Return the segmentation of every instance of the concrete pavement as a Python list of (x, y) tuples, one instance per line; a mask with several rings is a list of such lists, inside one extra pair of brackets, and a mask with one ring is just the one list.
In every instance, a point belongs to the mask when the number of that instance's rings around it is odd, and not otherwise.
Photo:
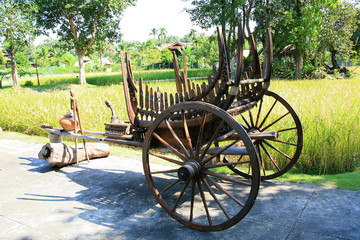
[(350, 239), (360, 239), (360, 191), (349, 191), (275, 181), (262, 183), (257, 200), (249, 214), (235, 226), (220, 232), (202, 232), (189, 229), (171, 218), (155, 201), (146, 183), (140, 159), (122, 158), (114, 156), (80, 163), (79, 167), (69, 166), (58, 169), (50, 167), (46, 161), (38, 159), (37, 155), (42, 145), (13, 140), (0, 139), (0, 239), (200, 239)]

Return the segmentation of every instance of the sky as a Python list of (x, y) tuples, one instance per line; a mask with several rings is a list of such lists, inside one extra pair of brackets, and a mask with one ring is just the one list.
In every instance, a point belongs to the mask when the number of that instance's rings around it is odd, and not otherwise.
[(215, 30), (215, 28), (207, 31), (203, 30), (199, 27), (193, 25), (190, 19), (190, 15), (184, 11), (184, 7), (191, 8), (192, 6), (190, 2), (184, 2), (181, 0), (137, 0), (136, 5), (128, 7), (124, 12), (120, 25), (120, 30), (123, 35), (122, 39), (126, 41), (139, 41), (144, 42), (152, 37), (150, 34), (153, 28), (159, 29), (160, 28), (166, 28), (168, 36), (173, 35), (180, 38), (189, 33), (192, 28), (207, 35), (212, 34)]

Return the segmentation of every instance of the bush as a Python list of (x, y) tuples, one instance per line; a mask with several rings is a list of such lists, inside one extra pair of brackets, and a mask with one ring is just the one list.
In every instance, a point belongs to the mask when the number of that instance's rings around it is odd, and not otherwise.
[(312, 77), (312, 78), (317, 79), (322, 79), (326, 78), (327, 75), (326, 72), (325, 72), (319, 68), (318, 68), (313, 72)]
[(345, 76), (346, 78), (350, 78), (352, 74), (351, 71), (347, 71), (345, 74)]
[(27, 80), (24, 85), (24, 86), (29, 87), (34, 85), (35, 84), (31, 81), (29, 80)]
[(302, 72), (303, 70), (303, 77), (307, 78), (311, 78), (312, 77), (314, 73), (317, 69), (314, 65), (310, 64), (307, 64), (303, 65)]

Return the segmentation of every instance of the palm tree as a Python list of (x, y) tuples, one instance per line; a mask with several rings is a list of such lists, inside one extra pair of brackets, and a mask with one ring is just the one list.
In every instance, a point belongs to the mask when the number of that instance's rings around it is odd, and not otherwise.
[(162, 44), (163, 42), (164, 44), (164, 39), (165, 39), (167, 31), (164, 27), (163, 27), (159, 29), (159, 38)]
[(153, 36), (154, 41), (155, 43), (155, 38), (158, 32), (159, 31), (155, 28), (153, 28), (152, 30), (151, 28), (151, 33), (148, 35)]

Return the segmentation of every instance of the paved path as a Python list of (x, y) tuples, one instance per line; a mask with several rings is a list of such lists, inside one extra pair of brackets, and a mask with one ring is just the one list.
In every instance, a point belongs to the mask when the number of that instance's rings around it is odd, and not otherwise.
[(202, 232), (189, 229), (171, 218), (156, 203), (149, 190), (142, 172), (142, 162), (113, 156), (81, 163), (79, 167), (71, 166), (53, 170), (44, 160), (37, 159), (37, 154), (43, 146), (19, 141), (0, 139), (0, 239), (174, 239), (277, 239), (360, 239), (360, 191), (352, 191), (332, 189), (275, 181), (270, 181), (262, 184), (257, 200), (249, 214), (240, 222), (232, 228), (219, 232)]

